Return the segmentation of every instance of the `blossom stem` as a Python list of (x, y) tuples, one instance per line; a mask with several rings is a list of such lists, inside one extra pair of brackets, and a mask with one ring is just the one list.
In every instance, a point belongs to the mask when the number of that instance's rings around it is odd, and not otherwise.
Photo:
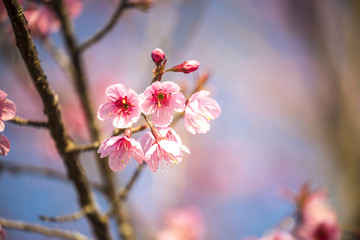
[(44, 128), (49, 128), (49, 126), (47, 122), (37, 121), (30, 120), (26, 119), (16, 116), (13, 119), (9, 120), (9, 122), (20, 125), (26, 126), (30, 126)]
[(69, 215), (54, 217), (52, 217), (41, 215), (39, 217), (41, 220), (51, 222), (63, 222), (74, 221), (79, 219), (83, 217), (87, 214), (93, 211), (94, 209), (91, 205), (87, 205), (80, 210), (76, 212)]

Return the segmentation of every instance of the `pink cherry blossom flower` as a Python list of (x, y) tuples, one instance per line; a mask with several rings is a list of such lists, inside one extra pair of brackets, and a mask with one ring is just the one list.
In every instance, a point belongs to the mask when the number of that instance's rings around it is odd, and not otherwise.
[(190, 73), (196, 71), (199, 67), (200, 63), (198, 61), (194, 60), (187, 60), (189, 61), (184, 61), (183, 63), (173, 67), (167, 71), (180, 72), (187, 73), (185, 74)]
[(269, 234), (259, 239), (260, 240), (296, 240), (296, 238), (290, 234), (289, 233), (277, 230), (273, 231)]
[(160, 65), (163, 61), (165, 59), (165, 55), (163, 51), (159, 48), (157, 48), (153, 50), (151, 54), (152, 59), (155, 63), (156, 65)]
[(165, 225), (163, 229), (156, 235), (156, 240), (200, 240), (204, 239), (205, 235), (205, 227), (204, 220), (202, 214), (199, 209), (195, 207), (190, 206), (184, 208), (173, 210), (169, 212), (165, 215), (164, 221)]
[(113, 126), (117, 128), (128, 128), (134, 123), (138, 121), (140, 117), (141, 111), (140, 104), (139, 106), (140, 101), (139, 97), (136, 92), (129, 88), (127, 88), (121, 84), (110, 85), (106, 90), (106, 94), (108, 98), (107, 103), (100, 105), (97, 115), (100, 120), (104, 120), (109, 118), (113, 118)]
[(10, 100), (6, 99), (7, 95), (6, 93), (0, 90), (0, 132), (4, 131), (5, 126), (3, 121), (7, 121), (11, 119), (15, 116), (16, 108), (15, 104)]
[(323, 190), (316, 190), (318, 191), (310, 192), (307, 196), (303, 196), (301, 210), (301, 224), (296, 233), (303, 239), (320, 240), (336, 240), (340, 239), (340, 229), (335, 212), (331, 208), (327, 203), (327, 193)]
[(184, 119), (185, 127), (190, 133), (195, 134), (202, 134), (208, 132), (210, 129), (210, 120), (218, 117), (221, 113), (221, 109), (218, 103), (213, 99), (208, 97), (210, 92), (203, 90), (192, 95), (186, 104), (185, 113)]
[(4, 156), (8, 155), (7, 154), (10, 150), (10, 143), (6, 136), (0, 134), (0, 155)]
[(180, 138), (173, 129), (167, 128), (161, 129), (154, 129), (156, 137), (150, 132), (148, 132), (142, 136), (139, 140), (144, 150), (145, 154), (144, 160), (148, 165), (151, 171), (156, 172), (158, 168), (160, 161), (164, 160), (168, 163), (178, 164), (182, 161), (183, 157), (183, 152), (190, 153), (189, 149), (183, 145)]
[(128, 164), (131, 157), (135, 159), (140, 165), (143, 161), (144, 156), (142, 148), (139, 142), (125, 134), (124, 136), (118, 136), (112, 137), (103, 141), (98, 150), (101, 158), (109, 156), (109, 165), (111, 169), (115, 172), (123, 170)]
[(157, 81), (147, 88), (141, 96), (141, 103), (142, 111), (146, 114), (153, 114), (152, 118), (155, 124), (161, 127), (168, 126), (172, 120), (173, 116), (173, 111), (181, 112), (184, 111), (185, 105), (185, 99), (184, 95), (180, 92), (180, 88), (177, 84), (168, 81), (162, 82)]
[[(60, 22), (57, 17), (53, 10), (46, 4), (36, 4), (30, 3), (27, 9), (23, 12), (28, 22), (31, 33), (33, 37), (38, 37), (42, 38), (51, 33), (58, 31), (60, 27)], [(65, 6), (69, 12), (69, 15), (74, 18), (78, 16), (82, 10), (82, 2), (79, 0), (64, 0)]]

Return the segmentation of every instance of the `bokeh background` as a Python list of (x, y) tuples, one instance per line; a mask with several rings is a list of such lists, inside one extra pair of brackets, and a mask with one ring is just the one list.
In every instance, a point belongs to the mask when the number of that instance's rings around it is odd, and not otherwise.
[[(173, 81), (190, 90), (201, 72), (210, 71), (210, 78), (207, 88), (223, 109), (220, 118), (212, 122), (209, 134), (193, 136), (184, 129), (183, 121), (179, 121), (176, 129), (191, 152), (179, 166), (164, 165), (156, 174), (147, 169), (143, 172), (127, 200), (132, 218), (141, 237), (146, 240), (163, 226), (163, 216), (172, 209), (190, 206), (198, 208), (203, 215), (206, 227), (206, 239), (242, 239), (249, 236), (259, 237), (293, 215), (294, 206), (285, 193), (289, 190), (296, 192), (305, 181), (328, 190), (331, 203), (337, 211), (342, 226), (360, 226), (360, 140), (360, 66), (360, 31), (360, 1), (316, 0), (156, 0), (149, 11), (127, 10), (111, 33), (101, 41), (86, 51), (83, 57), (95, 110), (105, 99), (105, 88), (111, 84), (122, 83), (141, 93), (151, 80), (153, 65), (149, 53), (158, 46), (167, 54), (169, 67), (191, 59), (202, 62), (198, 72), (190, 74), (166, 73), (163, 79)], [(38, 214), (54, 216), (68, 214), (78, 210), (77, 199), (71, 184), (27, 174), (16, 174), (1, 170), (0, 181), (0, 216), (11, 219), (38, 222), (48, 226), (80, 231), (89, 236), (91, 232), (85, 220), (65, 223), (46, 223), (39, 221)], [(17, 106), (17, 115), (34, 120), (44, 120), (41, 101), (32, 84), (5, 25), (1, 26), (0, 87)], [(9, 155), (0, 159), (17, 163), (44, 167), (64, 172), (64, 167), (46, 130), (17, 126), (7, 122), (4, 133), (12, 143)], [(70, 81), (48, 53), (41, 41), (36, 41), (38, 51), (50, 83), (58, 93), (66, 124), (77, 143), (88, 143), (89, 139), (78, 99)], [(78, 39), (82, 42), (103, 26), (111, 15), (118, 1), (96, 1), (84, 0), (82, 13), (74, 21)], [(92, 154), (84, 153), (81, 158), (90, 179), (96, 183), (99, 179)], [(42, 236), (7, 229), (8, 239), (52, 239)], [(136, 167), (136, 162), (117, 175), (119, 186), (124, 185)], [(50, 36), (56, 45), (64, 49), (61, 34), (55, 33)], [(103, 211), (108, 208), (103, 196), (97, 193), (97, 199)], [(102, 122), (102, 126), (107, 136), (112, 131), (110, 122)]]

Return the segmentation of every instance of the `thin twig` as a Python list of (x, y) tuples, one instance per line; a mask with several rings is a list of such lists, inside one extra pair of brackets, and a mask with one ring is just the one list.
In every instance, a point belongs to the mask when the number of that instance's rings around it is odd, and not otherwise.
[(45, 38), (42, 40), (43, 46), (46, 50), (52, 57), (55, 61), (60, 67), (68, 79), (71, 79), (71, 72), (72, 72), (69, 58), (63, 50), (56, 47), (56, 46), (49, 36)]
[(101, 29), (91, 37), (78, 47), (78, 51), (81, 52), (82, 52), (87, 48), (94, 44), (103, 38), (106, 34), (112, 30), (116, 23), (127, 6), (127, 0), (121, 0), (118, 6), (113, 14), (109, 20), (102, 29)]
[(41, 215), (39, 215), (39, 218), (44, 221), (55, 222), (63, 222), (74, 221), (79, 219), (83, 217), (94, 210), (93, 206), (88, 205), (88, 206), (83, 207), (82, 209), (76, 212), (69, 215), (53, 217)]
[[(132, 131), (132, 133), (138, 132), (144, 130), (148, 128), (148, 125), (146, 124), (142, 124), (144, 125), (141, 125), (131, 129)], [(125, 129), (117, 129), (119, 128), (115, 129), (114, 128), (112, 136), (117, 136), (123, 133), (124, 133)]]
[(28, 126), (48, 128), (49, 127), (47, 122), (37, 121), (30, 120), (26, 119), (16, 116), (13, 119), (9, 120), (9, 122), (20, 125), (24, 125)]
[[(42, 176), (49, 177), (49, 178), (62, 181), (67, 182), (70, 180), (66, 174), (58, 171), (42, 167), (38, 167), (34, 166), (26, 165), (15, 163), (12, 161), (1, 160), (0, 165), (0, 172), (3, 170), (8, 172), (12, 174), (25, 174), (23, 173), (32, 174), (38, 176)], [(92, 182), (89, 182), (91, 188), (100, 192), (104, 192), (104, 189), (100, 184)]]
[(37, 233), (47, 236), (51, 237), (55, 237), (64, 239), (73, 240), (88, 240), (90, 239), (80, 233), (76, 232), (67, 231), (60, 229), (44, 227), (44, 226), (37, 224), (32, 224), (20, 221), (16, 221), (10, 220), (4, 218), (0, 218), (0, 225), (5, 228), (8, 228)]
[(139, 176), (142, 170), (146, 164), (147, 163), (143, 163), (139, 165), (133, 174), (131, 178), (127, 184), (121, 189), (118, 195), (118, 199), (121, 201), (125, 201), (130, 191), (134, 185), (135, 182)]
[(95, 142), (93, 143), (81, 146), (76, 146), (71, 150), (77, 152), (93, 151), (98, 149), (100, 145), (100, 143), (99, 142)]

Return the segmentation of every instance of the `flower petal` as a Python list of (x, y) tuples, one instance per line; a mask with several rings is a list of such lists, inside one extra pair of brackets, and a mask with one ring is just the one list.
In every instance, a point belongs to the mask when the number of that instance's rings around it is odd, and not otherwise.
[(6, 136), (2, 135), (0, 135), (0, 155), (5, 156), (7, 155), (10, 150), (10, 143)]

